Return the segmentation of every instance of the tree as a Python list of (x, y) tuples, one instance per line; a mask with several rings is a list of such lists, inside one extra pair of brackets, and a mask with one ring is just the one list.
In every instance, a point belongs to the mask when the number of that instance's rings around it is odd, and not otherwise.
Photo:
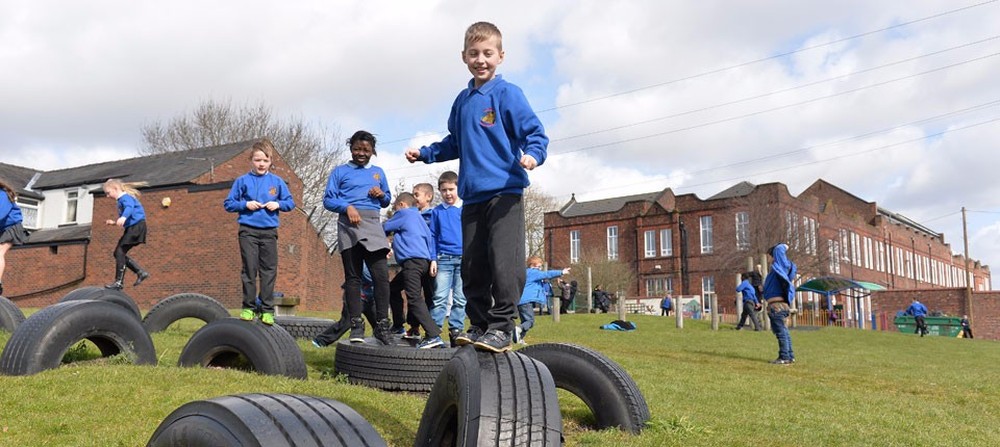
[(534, 187), (530, 187), (524, 191), (523, 199), (523, 203), (525, 215), (526, 251), (528, 256), (537, 256), (544, 259), (544, 250), (545, 246), (544, 235), (544, 213), (558, 209), (558, 204), (553, 196), (548, 195)]
[(207, 100), (190, 113), (178, 116), (165, 123), (157, 121), (143, 126), (141, 130), (145, 144), (139, 151), (141, 155), (147, 155), (219, 145), (263, 137), (271, 139), (283, 158), (304, 184), (303, 198), (300, 205), (310, 217), (312, 224), (321, 231), (328, 246), (335, 242), (336, 233), (335, 214), (323, 212), (321, 204), (327, 181), (331, 169), (347, 160), (347, 150), (338, 133), (308, 124), (300, 118), (278, 119), (274, 117), (271, 109), (262, 102), (236, 107), (229, 100), (222, 102)]
[(590, 269), (594, 287), (600, 285), (603, 290), (620, 298), (625, 296), (635, 280), (635, 273), (632, 266), (625, 262), (618, 259), (608, 259), (604, 250), (596, 247), (589, 247), (584, 249), (579, 262), (572, 266), (572, 276), (580, 278), (586, 278), (587, 269)]

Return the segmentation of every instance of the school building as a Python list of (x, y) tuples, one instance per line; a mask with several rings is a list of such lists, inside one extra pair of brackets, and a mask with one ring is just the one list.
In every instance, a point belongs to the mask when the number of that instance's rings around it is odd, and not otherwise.
[[(789, 256), (799, 267), (800, 283), (815, 277), (834, 276), (878, 284), (891, 291), (908, 290), (964, 290), (966, 286), (966, 263), (940, 232), (863, 199), (821, 179), (794, 197), (782, 183), (756, 185), (743, 181), (704, 200), (693, 194), (676, 195), (670, 188), (658, 192), (584, 202), (571, 198), (561, 209), (544, 214), (546, 257), (550, 265), (571, 265), (595, 254), (627, 265), (634, 281), (621, 293), (630, 298), (660, 298), (668, 291), (674, 295), (699, 296), (704, 304), (715, 294), (721, 313), (734, 313), (739, 273), (760, 266), (767, 269), (767, 249), (780, 241), (789, 244)], [(862, 320), (870, 320), (879, 294), (872, 291), (873, 298), (855, 301), (836, 295), (829, 304), (822, 295), (810, 292), (798, 293), (799, 309), (823, 309), (836, 303)], [(993, 300), (989, 267), (971, 259), (968, 266), (974, 292)], [(948, 307), (953, 313), (969, 309)]]
[[(250, 171), (250, 148), (256, 140), (242, 142), (49, 171), (43, 171), (0, 163), (0, 178), (17, 189), (17, 202), (24, 215), (24, 227), (30, 231), (29, 243), (9, 250), (4, 278), (4, 295), (21, 307), (42, 307), (55, 303), (67, 293), (82, 286), (102, 286), (114, 280), (113, 251), (123, 229), (103, 222), (117, 218), (116, 201), (104, 194), (100, 186), (109, 178), (118, 178), (126, 182), (148, 182), (140, 190), (148, 227), (148, 241), (129, 252), (152, 276), (138, 287), (130, 287), (136, 277), (127, 271), (124, 290), (145, 310), (167, 296), (187, 292), (201, 293), (217, 299), (228, 308), (240, 308), (242, 293), (236, 215), (225, 211), (222, 204), (236, 178)], [(280, 216), (279, 239), (279, 270), (275, 290), (301, 300), (300, 309), (331, 310), (340, 305), (343, 276), (340, 256), (328, 248), (306, 215), (315, 204), (301, 204), (303, 183), (276, 152), (271, 171), (286, 180), (298, 208)]]

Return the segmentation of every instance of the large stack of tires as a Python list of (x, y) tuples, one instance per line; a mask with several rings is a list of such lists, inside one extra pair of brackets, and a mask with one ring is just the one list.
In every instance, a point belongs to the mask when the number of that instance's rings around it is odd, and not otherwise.
[[(353, 383), (385, 390), (428, 393), (414, 446), (562, 446), (562, 417), (556, 390), (561, 388), (579, 397), (593, 413), (596, 429), (614, 428), (638, 434), (650, 418), (648, 407), (636, 384), (621, 366), (595, 350), (571, 344), (543, 343), (500, 354), (477, 352), (472, 346), (423, 350), (402, 341), (396, 346), (342, 341), (336, 344), (335, 370)], [(143, 318), (134, 301), (122, 291), (86, 286), (69, 293), (58, 302), (26, 318), (13, 302), (0, 296), (0, 329), (12, 333), (0, 356), (0, 375), (29, 375), (58, 367), (71, 347), (86, 339), (98, 348), (102, 357), (120, 356), (135, 364), (156, 364), (157, 358), (150, 333), (161, 331), (182, 318), (196, 318), (206, 323), (191, 336), (180, 355), (179, 366), (247, 369), (265, 374), (307, 379), (307, 367), (295, 338), (313, 338), (333, 320), (285, 316), (272, 326), (236, 320), (216, 299), (196, 293), (175, 294), (160, 301)], [(242, 394), (195, 401), (180, 406), (163, 420), (146, 445), (153, 446), (386, 446), (385, 442), (362, 416), (342, 402), (322, 397), (281, 394)]]

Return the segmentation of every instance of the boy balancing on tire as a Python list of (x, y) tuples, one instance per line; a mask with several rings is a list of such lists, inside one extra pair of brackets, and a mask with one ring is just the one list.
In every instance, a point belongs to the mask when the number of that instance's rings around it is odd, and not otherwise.
[(242, 309), (239, 318), (251, 322), (256, 316), (257, 280), (259, 275), (260, 287), (260, 321), (267, 325), (274, 325), (274, 301), (273, 292), (277, 274), (278, 256), (277, 243), (279, 220), (278, 213), (292, 211), (296, 205), (284, 180), (270, 171), (274, 149), (270, 140), (263, 139), (253, 144), (250, 152), (251, 170), (234, 181), (230, 193), (224, 201), (225, 211), (238, 213), (238, 239), (242, 262), (241, 274), (243, 297)]
[(146, 182), (130, 183), (125, 183), (118, 179), (109, 179), (103, 185), (103, 190), (106, 195), (116, 200), (119, 217), (115, 220), (108, 219), (105, 223), (109, 225), (116, 225), (124, 228), (123, 234), (116, 245), (113, 255), (115, 260), (115, 281), (104, 286), (109, 289), (121, 290), (124, 286), (123, 282), (126, 268), (132, 270), (138, 277), (132, 286), (137, 286), (150, 276), (135, 260), (127, 255), (130, 250), (139, 244), (145, 244), (147, 233), (145, 210), (137, 198), (142, 194), (135, 187), (144, 186)]
[(462, 275), (470, 326), (467, 332), (456, 337), (459, 345), (472, 343), (477, 349), (499, 353), (510, 349), (517, 303), (525, 283), (525, 274), (521, 262), (525, 260), (523, 190), (530, 184), (527, 173), (545, 161), (548, 141), (542, 125), (519, 88), (495, 73), (497, 66), (503, 62), (502, 36), (498, 28), (490, 22), (476, 22), (466, 30), (462, 58), (473, 77), (454, 101), (448, 121), (449, 134), (442, 141), (420, 148), (406, 149), (405, 156), (411, 163), (419, 160), (430, 163), (459, 159), (458, 194), (463, 198), (462, 221), (463, 242)]

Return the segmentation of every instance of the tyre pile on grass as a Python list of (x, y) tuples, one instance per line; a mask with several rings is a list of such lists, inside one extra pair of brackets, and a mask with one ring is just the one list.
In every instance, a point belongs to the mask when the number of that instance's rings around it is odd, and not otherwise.
[[(415, 350), (411, 345), (387, 346), (338, 342), (334, 368), (354, 383), (391, 391), (427, 392), (428, 396), (415, 441), (415, 446), (562, 446), (562, 422), (556, 388), (564, 389), (580, 398), (594, 414), (597, 429), (616, 427), (637, 435), (650, 418), (648, 407), (636, 384), (621, 366), (595, 350), (571, 344), (543, 343), (500, 354), (478, 352), (472, 347)], [(233, 319), (221, 304), (208, 296), (192, 293), (173, 295), (158, 302), (143, 319), (133, 299), (120, 291), (85, 286), (26, 319), (13, 303), (0, 296), (0, 330), (13, 332), (0, 357), (0, 375), (27, 375), (58, 367), (69, 348), (85, 339), (95, 344), (103, 357), (121, 355), (136, 364), (155, 364), (157, 358), (149, 333), (162, 330), (181, 318), (197, 318), (207, 323), (189, 339), (181, 353), (178, 365), (247, 369), (265, 374), (307, 379), (306, 364), (294, 338), (313, 338), (333, 320), (285, 317), (272, 326)], [(386, 446), (385, 442), (362, 416), (342, 402), (320, 397), (279, 394), (245, 394), (188, 402), (167, 416), (149, 439), (148, 446)]]

